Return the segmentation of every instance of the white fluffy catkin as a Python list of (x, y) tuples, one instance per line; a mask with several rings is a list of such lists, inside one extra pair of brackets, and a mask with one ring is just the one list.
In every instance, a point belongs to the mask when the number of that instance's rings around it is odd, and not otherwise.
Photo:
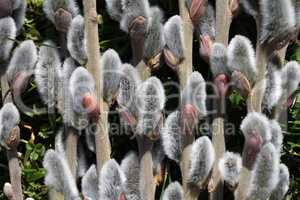
[(266, 86), (265, 93), (263, 98), (262, 107), (266, 109), (271, 110), (279, 101), (282, 94), (282, 82), (280, 70), (281, 68), (281, 62), (279, 57), (277, 56), (272, 56), (269, 61), (267, 68), (268, 72), (267, 71), (266, 82)]
[(147, 21), (150, 16), (150, 6), (148, 0), (121, 0), (121, 2), (123, 13), (120, 23), (121, 29), (126, 32), (127, 32), (128, 34), (131, 23), (138, 17), (141, 16), (145, 18)]
[(271, 120), (270, 123), (271, 132), (272, 136), (271, 139), (271, 143), (273, 144), (275, 148), (278, 152), (279, 153), (281, 152), (283, 140), (283, 134), (280, 124), (275, 120)]
[(33, 41), (31, 40), (27, 40), (23, 42), (14, 50), (14, 52), (7, 70), (7, 77), (9, 82), (12, 83), (12, 82), (16, 77), (16, 75), (20, 72), (25, 72), (29, 74), (33, 73), (34, 68), (37, 60), (37, 50)]
[(112, 49), (108, 49), (102, 56), (101, 63), (102, 71), (101, 69), (102, 83), (103, 98), (107, 103), (111, 104), (117, 97), (117, 94), (119, 89), (121, 76), (121, 71), (122, 63), (119, 56), (117, 52)]
[(137, 97), (137, 102), (139, 113), (137, 129), (137, 134), (145, 135), (150, 134), (157, 127), (160, 122), (162, 113), (161, 113), (164, 107), (166, 99), (164, 90), (163, 86), (161, 82), (158, 78), (154, 77), (151, 77), (142, 83), (142, 85), (138, 88)]
[(262, 137), (263, 141), (263, 143), (266, 143), (270, 141), (272, 136), (271, 137), (271, 132), (268, 118), (264, 115), (260, 113), (255, 112), (251, 112), (245, 117), (241, 124), (240, 128), (246, 138), (247, 138), (249, 134), (253, 133), (253, 132), (260, 135)]
[(210, 140), (207, 136), (203, 136), (199, 138), (193, 143), (191, 152), (190, 157), (189, 181), (189, 182), (197, 184), (202, 186), (202, 184), (206, 182), (209, 175), (213, 167), (213, 165), (215, 161), (215, 151), (213, 146)]
[(79, 10), (75, 0), (45, 0), (43, 6), (43, 10), (46, 15), (47, 18), (55, 24), (55, 12), (60, 8), (62, 8), (70, 13), (71, 13), (73, 19), (77, 14), (78, 16)]
[(271, 43), (275, 41), (279, 43), (286, 40), (290, 34), (294, 33), (295, 21), (295, 11), (292, 5), (291, 0), (284, 0), (286, 1), (278, 0), (260, 0), (261, 25), (260, 29), (261, 33), (259, 39), (261, 43), (265, 43), (267, 44)]
[(273, 191), (271, 195), (270, 200), (283, 200), (289, 188), (290, 182), (290, 176), (289, 171), (286, 165), (282, 164), (280, 164), (279, 169), (279, 181), (276, 187)]
[(164, 34), (166, 45), (167, 48), (179, 59), (183, 59), (184, 57), (184, 51), (183, 53), (184, 46), (183, 33), (182, 26), (182, 22), (183, 24), (181, 17), (177, 15), (176, 15), (172, 17), (165, 23), (164, 28)]
[(55, 46), (52, 42), (45, 42), (43, 46), (40, 49), (39, 57), (35, 70), (35, 81), (37, 85), (38, 90), (44, 103), (50, 107), (54, 107), (56, 102), (56, 98), (58, 87), (58, 83), (59, 79), (58, 75), (58, 71), (57, 71), (61, 65), (61, 63), (58, 51)]
[(86, 45), (85, 31), (84, 26), (84, 19), (81, 15), (77, 15), (72, 21), (70, 27), (68, 31), (67, 38), (67, 46), (70, 53), (72, 57), (76, 60), (82, 65), (84, 65), (85, 64), (87, 60)]
[(182, 139), (183, 135), (182, 130), (180, 126), (180, 115), (179, 111), (174, 111), (176, 112), (171, 113), (167, 118), (163, 129), (161, 134), (163, 147), (164, 149), (165, 154), (171, 159), (179, 163), (181, 158), (182, 148)]
[(105, 163), (100, 173), (99, 186), (99, 199), (104, 200), (118, 200), (120, 194), (124, 191), (123, 186), (123, 185), (126, 180), (125, 176), (123, 172), (120, 168), (120, 167), (116, 161), (111, 159)]
[(137, 89), (140, 85), (142, 83), (138, 70), (131, 65), (129, 64), (123, 64), (122, 68), (122, 72), (120, 80), (120, 84), (119, 91), (117, 99), (119, 105), (120, 105), (121, 109), (127, 109), (133, 116), (138, 117), (138, 112), (136, 102), (136, 95)]
[(94, 94), (95, 90), (95, 85), (94, 80), (92, 76), (86, 69), (82, 67), (79, 67), (75, 69), (70, 78), (69, 85), (70, 94), (72, 99), (73, 105), (73, 109), (78, 113), (85, 114), (87, 110), (82, 106), (83, 98), (88, 94)]
[(120, 21), (122, 17), (123, 11), (122, 7), (122, 3), (121, 0), (105, 0), (106, 2), (106, 7), (107, 11), (111, 18), (117, 21)]
[(163, 200), (184, 200), (184, 193), (182, 187), (178, 182), (173, 182), (175, 183), (172, 183), (168, 186), (164, 192), (162, 199)]
[(0, 111), (0, 144), (4, 146), (5, 146), (5, 140), (9, 135), (12, 129), (18, 125), (20, 121), (20, 115), (18, 110), (14, 104), (12, 103), (6, 103), (2, 108)]
[(257, 199), (263, 200), (268, 199), (275, 188), (279, 180), (279, 154), (271, 143), (267, 143), (269, 144), (264, 145), (257, 159), (253, 173), (251, 183), (248, 194), (246, 199), (249, 200), (259, 200)]
[(239, 71), (244, 74), (251, 84), (255, 83), (257, 71), (256, 67), (255, 54), (253, 47), (249, 39), (243, 36), (239, 35), (237, 35), (231, 40), (229, 45), (228, 48), (228, 65), (232, 72), (233, 71)]
[(222, 158), (220, 160), (218, 164), (218, 166), (221, 176), (226, 183), (231, 187), (236, 187), (239, 181), (239, 177), (242, 167), (242, 160), (240, 155), (235, 153), (230, 152), (226, 152)]
[(125, 175), (126, 179), (124, 186), (125, 195), (127, 200), (140, 200), (139, 181), (139, 176), (140, 170), (139, 159), (135, 152), (129, 152), (122, 161), (121, 164), (121, 168)]
[[(13, 47), (14, 41), (12, 41), (16, 36), (16, 25), (14, 20), (10, 17), (8, 17), (0, 19), (0, 63), (8, 60), (12, 49)], [(1, 72), (4, 72), (4, 69), (1, 69)]]
[(244, 9), (246, 13), (247, 13), (253, 16), (254, 17), (256, 17), (259, 11), (259, 0), (241, 0), (240, 2)]
[(198, 112), (202, 117), (206, 115), (207, 114), (206, 103), (206, 96), (207, 98), (206, 89), (206, 85), (205, 81), (202, 76), (199, 72), (193, 72), (189, 77), (188, 81), (186, 86), (182, 92), (181, 97), (181, 105), (191, 104), (197, 108)]
[(214, 43), (212, 47), (210, 59), (210, 68), (214, 77), (215, 77), (221, 74), (225, 74), (229, 76), (231, 75), (229, 67), (228, 69), (227, 58), (227, 49), (224, 44), (218, 43)]
[(83, 176), (81, 185), (82, 191), (83, 196), (89, 200), (95, 200), (99, 199), (98, 196), (99, 195), (98, 190), (98, 177), (96, 167), (95, 165), (92, 165), (89, 169), (84, 176)]
[(216, 36), (216, 25), (215, 10), (212, 4), (209, 2), (206, 7), (204, 15), (200, 18), (199, 22), (196, 28), (197, 28), (198, 34), (203, 35), (203, 36), (206, 35), (210, 36), (210, 38), (214, 40)]
[(49, 187), (54, 189), (59, 192), (63, 193), (65, 197), (65, 199), (79, 200), (80, 198), (78, 190), (76, 184), (75, 180), (69, 168), (67, 161), (62, 153), (50, 149), (46, 153), (43, 161), (43, 165), (46, 170), (45, 185), (49, 186)]
[(296, 61), (292, 61), (288, 63), (287, 63), (283, 69), (281, 71), (282, 84), (283, 94), (284, 96), (282, 97), (286, 99), (289, 97), (297, 90), (300, 80), (300, 66)]
[(151, 10), (151, 17), (149, 23), (148, 30), (146, 34), (145, 44), (144, 51), (144, 60), (148, 61), (152, 58), (159, 54), (163, 49), (165, 45), (165, 41), (164, 37), (163, 26), (161, 22), (162, 20), (163, 15), (161, 10), (157, 7), (152, 7)]
[(14, 9), (12, 14), (12, 18), (14, 19), (18, 33), (19, 33), (21, 29), (23, 26), (25, 19), (26, 16), (27, 2), (26, 0), (20, 0), (19, 2), (15, 1), (14, 2)]

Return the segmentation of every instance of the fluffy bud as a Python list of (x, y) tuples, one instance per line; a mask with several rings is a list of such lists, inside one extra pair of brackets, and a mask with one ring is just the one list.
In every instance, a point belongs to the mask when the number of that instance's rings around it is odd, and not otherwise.
[(280, 153), (282, 147), (283, 139), (283, 135), (282, 130), (279, 123), (275, 120), (271, 120), (270, 123), (271, 132), (272, 136), (271, 138), (271, 142), (274, 146), (276, 150)]
[(35, 66), (37, 59), (37, 50), (32, 40), (27, 40), (23, 42), (14, 50), (7, 72), (7, 77), (10, 84), (14, 84), (13, 83), (19, 74), (23, 72), (27, 74), (27, 75), (31, 75), (32, 72)]
[(220, 160), (218, 166), (220, 173), (223, 179), (228, 185), (231, 189), (235, 189), (238, 184), (239, 180), (239, 176), (242, 168), (242, 160), (240, 155), (230, 152), (226, 152), (222, 158)]
[(49, 186), (49, 187), (54, 189), (59, 192), (64, 194), (66, 200), (67, 199), (72, 199), (76, 200), (80, 199), (78, 190), (76, 184), (75, 180), (69, 168), (68, 164), (66, 160), (62, 154), (50, 149), (46, 153), (44, 158), (43, 165), (46, 170), (45, 185)]
[(98, 196), (98, 177), (96, 167), (95, 165), (92, 165), (86, 173), (82, 179), (82, 193), (85, 198), (86, 199), (91, 200), (95, 200), (99, 199)]
[(84, 19), (81, 15), (77, 15), (72, 21), (67, 35), (67, 43), (68, 49), (72, 57), (76, 60), (82, 65), (84, 65), (85, 64), (87, 60), (86, 47), (86, 42), (84, 26)]
[(138, 200), (140, 199), (139, 182), (139, 176), (140, 170), (139, 159), (137, 155), (135, 153), (131, 152), (132, 153), (127, 154), (125, 158), (123, 159), (121, 164), (121, 168), (125, 175), (126, 179), (124, 186), (125, 195), (127, 200)]
[(183, 190), (181, 186), (178, 182), (173, 182), (175, 183), (172, 183), (168, 186), (164, 192), (162, 200), (184, 200), (184, 194)]
[(298, 0), (294, 0), (295, 13), (296, 17), (296, 28), (299, 29), (300, 29), (300, 1)]
[(119, 88), (121, 76), (121, 72), (120, 74), (122, 64), (120, 59), (118, 53), (111, 49), (109, 49), (103, 54), (101, 62), (102, 70), (102, 75), (101, 73), (102, 78), (103, 92), (103, 98), (107, 103), (111, 104), (117, 97), (117, 95)]
[(279, 181), (275, 189), (274, 189), (270, 198), (270, 200), (283, 200), (287, 192), (289, 187), (290, 181), (289, 182), (290, 176), (289, 171), (286, 165), (282, 164), (280, 164), (279, 169)]
[(186, 86), (182, 92), (181, 99), (181, 106), (192, 105), (196, 110), (198, 116), (205, 116), (207, 112), (206, 107), (206, 86), (205, 81), (202, 76), (199, 72), (193, 72), (190, 76), (188, 80), (188, 82)]
[(197, 28), (198, 34), (203, 35), (208, 35), (213, 41), (216, 35), (216, 31), (215, 29), (216, 25), (215, 12), (213, 5), (210, 4), (212, 3), (208, 3), (206, 7), (205, 13), (204, 14), (200, 19), (198, 24), (196, 28)]
[(20, 119), (20, 115), (18, 110), (16, 107), (13, 103), (6, 103), (2, 108), (0, 111), (0, 144), (6, 147), (7, 146), (6, 141), (8, 140), (13, 129), (14, 128), (19, 125)]
[[(9, 39), (15, 39), (16, 35), (16, 25), (14, 21), (11, 17), (8, 17), (0, 19), (0, 63), (9, 59), (10, 54), (13, 47), (14, 42), (11, 40)], [(4, 72), (3, 69), (1, 69), (2, 73)]]
[(152, 8), (151, 9), (151, 18), (149, 22), (149, 25), (145, 40), (144, 55), (143, 55), (145, 63), (148, 64), (146, 65), (152, 69), (153, 69), (159, 66), (160, 56), (161, 52), (163, 49), (165, 45), (165, 41), (164, 37), (163, 26), (161, 22), (162, 20), (162, 12), (158, 7), (154, 7)]
[(274, 147), (271, 143), (267, 143), (262, 149), (259, 155), (254, 169), (254, 173), (252, 178), (251, 183), (247, 197), (247, 200), (268, 199), (275, 188), (278, 182), (279, 172), (279, 157), (278, 153)]
[(165, 23), (164, 28), (164, 34), (166, 45), (164, 52), (165, 59), (167, 63), (170, 67), (174, 67), (181, 63), (183, 61), (184, 57), (184, 51), (183, 53), (184, 45), (183, 37), (182, 24), (182, 20), (180, 16), (177, 15), (172, 17)]
[(136, 102), (136, 95), (137, 89), (140, 85), (142, 82), (139, 74), (136, 68), (128, 64), (124, 64), (122, 67), (122, 73), (120, 81), (120, 87), (117, 99), (118, 103), (121, 107), (121, 109), (127, 109), (130, 115), (134, 117), (138, 117), (138, 112)]
[(59, 79), (60, 77), (59, 85), (58, 90), (59, 88), (58, 95), (58, 108), (61, 113), (63, 116), (63, 120), (65, 124), (74, 126), (74, 120), (75, 114), (74, 112), (72, 98), (70, 94), (69, 85), (70, 78), (73, 72), (76, 68), (75, 62), (72, 58), (68, 58), (64, 61), (62, 69), (60, 67), (58, 71), (59, 73)]
[(189, 182), (197, 184), (200, 188), (203, 188), (207, 182), (215, 161), (215, 151), (213, 146), (210, 140), (207, 136), (203, 136), (199, 138), (193, 143), (190, 158), (189, 180)]
[(169, 158), (179, 163), (181, 158), (182, 148), (182, 140), (183, 134), (182, 130), (180, 126), (180, 114), (178, 111), (171, 113), (166, 120), (164, 127), (162, 131), (162, 140), (163, 146), (165, 153), (168, 157)]
[(95, 93), (94, 95), (95, 89), (95, 85), (94, 80), (92, 76), (86, 69), (82, 67), (79, 67), (75, 69), (70, 78), (69, 87), (70, 93), (74, 108), (73, 106), (74, 111), (81, 114), (85, 114), (93, 111), (93, 110), (96, 105), (91, 104), (89, 105), (84, 105), (86, 97), (94, 97), (95, 99)]
[(297, 89), (300, 81), (300, 68), (299, 64), (295, 61), (294, 61), (287, 63), (283, 69), (281, 71), (282, 84), (283, 94), (285, 98), (287, 98), (291, 96)]
[(290, 0), (283, 1), (281, 0), (261, 0), (260, 5), (262, 18), (261, 23), (261, 32), (259, 40), (261, 44), (267, 44), (272, 49), (280, 49), (284, 47), (290, 41), (291, 37), (293, 37), (295, 29), (295, 12), (293, 8)]
[(258, 13), (259, 9), (259, 0), (240, 0), (240, 2), (244, 9), (246, 13), (247, 13), (253, 16), (254, 17), (256, 17)]
[(111, 18), (117, 21), (120, 21), (122, 17), (122, 4), (121, 0), (106, 0), (106, 7), (107, 11)]
[(16, 27), (19, 32), (23, 26), (25, 19), (26, 16), (27, 2), (26, 0), (20, 0), (20, 2), (14, 1), (14, 10), (12, 14), (12, 16), (16, 24)]
[(150, 8), (148, 0), (121, 0), (121, 1), (123, 12), (122, 18), (120, 24), (122, 30), (126, 32), (129, 32), (133, 24), (133, 21), (137, 18), (141, 16), (147, 20), (149, 18), (150, 14)]
[(69, 13), (71, 14), (71, 18), (73, 18), (78, 15), (79, 11), (75, 1), (73, 0), (45, 0), (43, 6), (44, 13), (45, 13), (47, 18), (54, 24), (56, 25), (57, 21), (56, 17), (58, 9), (63, 9), (64, 11)]
[[(45, 46), (40, 47), (39, 59), (35, 70), (35, 81), (37, 85), (38, 90), (44, 103), (50, 107), (54, 107), (56, 102), (56, 98), (58, 87), (58, 82), (59, 80), (58, 75), (58, 71), (57, 71), (61, 65), (59, 54), (57, 50), (51, 42), (44, 42)], [(52, 46), (54, 47), (48, 47), (50, 46), (48, 45)]]
[(271, 132), (269, 124), (269, 121), (266, 116), (260, 113), (254, 112), (250, 112), (244, 119), (241, 124), (240, 128), (244, 135), (245, 139), (245, 141), (243, 153), (243, 165), (249, 169), (251, 170), (253, 167), (256, 160), (257, 156), (260, 151), (263, 144), (268, 143), (271, 139)]
[(239, 71), (244, 74), (251, 84), (254, 84), (256, 79), (257, 69), (256, 71), (255, 57), (255, 53), (252, 45), (249, 39), (243, 36), (238, 35), (233, 38), (230, 42), (228, 49), (228, 63), (229, 69), (230, 67), (232, 71)]
[(270, 59), (267, 67), (268, 71), (266, 79), (266, 87), (264, 96), (262, 104), (263, 104), (262, 107), (268, 110), (271, 110), (279, 101), (282, 94), (282, 90), (281, 83), (282, 85), (281, 75), (279, 70), (281, 67), (281, 62), (279, 57), (277, 56), (272, 56)]
[(210, 68), (212, 72), (214, 77), (216, 77), (221, 74), (230, 75), (230, 69), (228, 68), (227, 61), (227, 50), (225, 46), (223, 44), (219, 43), (215, 43), (212, 48), (212, 50), (210, 58)]
[(3, 192), (8, 199), (10, 200), (14, 200), (15, 198), (15, 197), (12, 186), (10, 183), (5, 183), (3, 188)]
[(120, 167), (116, 161), (114, 160), (108, 160), (104, 165), (100, 173), (100, 177), (99, 184), (100, 182), (99, 189), (100, 189), (99, 194), (99, 199), (104, 200), (118, 200), (121, 195), (122, 195), (123, 191), (123, 185), (126, 180), (124, 173), (121, 171)]
[(163, 86), (161, 82), (158, 78), (154, 77), (152, 77), (143, 82), (140, 88), (138, 88), (137, 95), (137, 101), (139, 108), (139, 115), (138, 119), (139, 119), (137, 127), (137, 133), (139, 134), (146, 135), (150, 134), (151, 135), (154, 130), (158, 127), (161, 120), (162, 114), (163, 113), (161, 113), (164, 107), (166, 99), (164, 90)]

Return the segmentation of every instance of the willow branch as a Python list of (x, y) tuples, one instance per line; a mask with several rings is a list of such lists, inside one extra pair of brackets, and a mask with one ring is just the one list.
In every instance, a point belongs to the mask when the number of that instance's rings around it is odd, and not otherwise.
[(96, 7), (96, 0), (83, 0), (84, 7), (85, 19), (85, 30), (87, 41), (86, 43), (87, 47), (87, 55), (88, 59), (87, 66), (88, 71), (92, 74), (96, 83), (97, 97), (99, 101), (101, 114), (100, 115), (100, 119), (98, 122), (98, 128), (95, 136), (97, 164), (98, 172), (103, 168), (104, 163), (110, 159), (111, 149), (108, 132), (108, 117), (107, 117), (109, 109), (108, 105), (103, 100), (101, 88), (102, 80), (100, 79), (101, 75), (100, 58), (100, 49), (98, 31), (98, 21)]
[(68, 162), (71, 172), (75, 179), (76, 179), (77, 163), (77, 152), (78, 136), (75, 129), (71, 127), (68, 127), (67, 130), (68, 134), (66, 140), (66, 154)]
[[(193, 27), (192, 22), (190, 18), (188, 9), (186, 6), (185, 1), (181, 0), (178, 1), (179, 4), (180, 14), (183, 22), (183, 38), (185, 46), (184, 47), (184, 52), (185, 60), (179, 65), (178, 70), (179, 77), (180, 81), (180, 86), (182, 90), (186, 85), (188, 80), (189, 75), (192, 73), (192, 66), (193, 40)], [(191, 149), (192, 144), (194, 140), (194, 136), (192, 134), (190, 135), (185, 135), (183, 143), (183, 148), (182, 157), (180, 165), (181, 169), (183, 186), (185, 194), (185, 199), (190, 200), (188, 199), (192, 199), (191, 193), (190, 189), (188, 185), (189, 171), (189, 165)]]
[[(224, 121), (223, 117), (218, 117), (213, 120), (213, 129), (212, 142), (214, 146), (216, 154), (216, 158), (213, 170), (212, 177), (212, 182), (213, 184), (211, 189), (213, 190), (210, 196), (210, 199), (223, 199), (223, 188), (224, 184), (220, 177), (220, 173), (218, 169), (218, 163), (221, 158), (226, 151), (224, 133)], [(227, 46), (229, 38), (229, 32), (232, 19), (229, 7), (229, 0), (217, 0), (216, 3), (216, 41), (223, 44)], [(225, 96), (220, 98), (225, 99)], [(225, 102), (221, 102), (222, 105)], [(220, 111), (223, 112), (223, 109)]]

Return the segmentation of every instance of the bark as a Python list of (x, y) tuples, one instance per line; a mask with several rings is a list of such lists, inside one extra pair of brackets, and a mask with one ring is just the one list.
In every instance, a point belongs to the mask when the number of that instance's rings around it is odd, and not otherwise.
[[(184, 55), (185, 59), (178, 67), (178, 73), (180, 81), (180, 86), (182, 90), (185, 87), (187, 83), (189, 75), (192, 73), (193, 67), (192, 59), (193, 51), (193, 27), (192, 22), (190, 18), (189, 12), (184, 0), (178, 0), (180, 13), (183, 23), (183, 38), (185, 46), (184, 47)], [(182, 157), (180, 165), (181, 169), (182, 177), (183, 188), (185, 193), (186, 200), (190, 200), (195, 199), (193, 193), (188, 185), (189, 168), (190, 156), (192, 144), (194, 140), (194, 136), (192, 135), (185, 135), (183, 143), (183, 148)]]
[[(212, 142), (215, 149), (216, 155), (215, 162), (212, 175), (212, 181), (213, 185), (212, 187), (213, 191), (210, 195), (210, 200), (216, 200), (223, 199), (223, 193), (224, 183), (220, 177), (220, 173), (218, 169), (218, 163), (221, 158), (226, 150), (225, 146), (224, 131), (224, 117), (216, 117), (213, 121), (213, 129)], [(217, 0), (216, 3), (216, 42), (222, 43), (227, 46), (228, 45), (230, 25), (232, 20), (229, 5), (229, 0)], [(225, 97), (221, 98), (225, 100)], [(223, 112), (223, 109), (220, 111)]]
[(98, 122), (98, 127), (97, 131), (95, 135), (97, 164), (98, 173), (100, 172), (105, 162), (110, 159), (111, 149), (108, 132), (108, 119), (107, 117), (109, 109), (107, 104), (103, 101), (101, 88), (102, 80), (99, 80), (101, 76), (100, 57), (101, 57), (100, 53), (100, 49), (98, 31), (98, 21), (96, 7), (96, 0), (83, 0), (84, 7), (85, 19), (85, 32), (87, 40), (86, 44), (87, 46), (87, 55), (88, 59), (87, 66), (88, 71), (93, 75), (96, 85), (97, 97), (100, 103), (100, 119)]
[(68, 162), (71, 172), (75, 179), (76, 179), (77, 163), (77, 150), (78, 136), (75, 129), (71, 127), (68, 127), (67, 130), (68, 134), (66, 140), (66, 154)]

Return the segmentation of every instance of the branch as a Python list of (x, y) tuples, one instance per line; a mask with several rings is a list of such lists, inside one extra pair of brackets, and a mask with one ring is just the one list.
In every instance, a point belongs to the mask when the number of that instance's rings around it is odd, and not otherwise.
[[(210, 189), (212, 192), (209, 199), (218, 199), (223, 198), (223, 188), (224, 184), (221, 178), (218, 166), (219, 161), (222, 157), (226, 151), (224, 135), (224, 117), (216, 117), (213, 121), (213, 129), (212, 142), (214, 146), (216, 154), (216, 158), (213, 170), (212, 177), (212, 185)], [(217, 0), (216, 3), (216, 42), (224, 44), (226, 46), (228, 45), (230, 25), (232, 20), (229, 5), (230, 0)], [(220, 93), (221, 103), (223, 106), (225, 97)], [(221, 113), (223, 112), (223, 108), (221, 108)]]
[[(180, 14), (183, 24), (183, 40), (185, 45), (184, 48), (184, 55), (185, 59), (178, 67), (178, 72), (180, 81), (180, 85), (181, 89), (185, 88), (189, 76), (192, 72), (193, 68), (192, 62), (193, 40), (193, 26), (190, 17), (188, 9), (186, 6), (185, 1), (179, 0), (178, 2), (179, 4)], [(192, 134), (190, 135), (185, 135), (183, 138), (183, 147), (181, 163), (180, 164), (182, 176), (183, 187), (185, 194), (185, 199), (190, 200), (188, 199), (193, 199), (193, 192), (190, 191), (190, 187), (188, 185), (189, 174), (189, 170), (190, 154), (192, 145), (194, 138)]]
[(85, 19), (85, 30), (87, 41), (86, 40), (87, 50), (87, 55), (88, 59), (87, 66), (88, 71), (92, 74), (96, 83), (97, 96), (100, 103), (100, 110), (101, 112), (100, 119), (98, 122), (98, 128), (96, 135), (95, 134), (96, 140), (96, 150), (97, 164), (98, 172), (100, 172), (102, 167), (103, 167), (104, 163), (110, 159), (111, 149), (109, 138), (107, 124), (108, 126), (108, 114), (109, 108), (107, 104), (103, 100), (101, 88), (102, 80), (98, 80), (101, 76), (100, 57), (100, 51), (98, 31), (98, 21), (96, 7), (96, 0), (83, 0), (84, 7)]
[(68, 136), (67, 134), (66, 143), (66, 155), (71, 172), (75, 179), (76, 179), (77, 163), (77, 150), (78, 136), (75, 129), (71, 127), (67, 127), (66, 129)]

